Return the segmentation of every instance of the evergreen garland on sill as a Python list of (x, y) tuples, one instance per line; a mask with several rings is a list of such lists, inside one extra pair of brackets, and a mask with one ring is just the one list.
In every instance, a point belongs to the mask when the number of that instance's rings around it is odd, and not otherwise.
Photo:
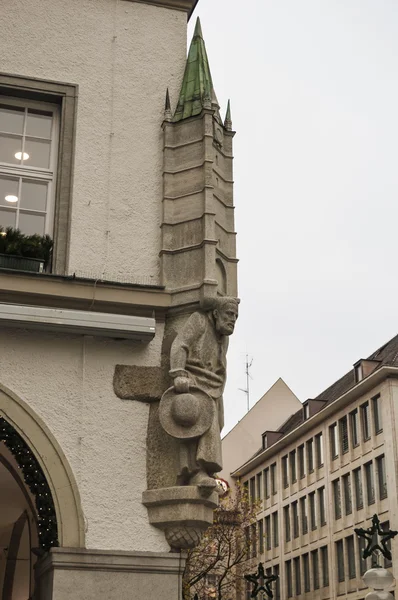
[(20, 230), (10, 227), (4, 228), (0, 225), (0, 254), (19, 256), (26, 258), (32, 258), (44, 260), (45, 268), (50, 263), (52, 254), (53, 242), (49, 235), (42, 236), (38, 234), (28, 235), (23, 234)]
[(26, 484), (35, 498), (38, 521), (38, 528), (40, 548), (46, 552), (52, 547), (59, 546), (57, 525), (55, 509), (51, 491), (43, 472), (36, 458), (33, 453), (25, 442), (17, 432), (4, 418), (0, 417), (0, 442), (3, 442), (13, 455), (23, 475), (24, 480)]

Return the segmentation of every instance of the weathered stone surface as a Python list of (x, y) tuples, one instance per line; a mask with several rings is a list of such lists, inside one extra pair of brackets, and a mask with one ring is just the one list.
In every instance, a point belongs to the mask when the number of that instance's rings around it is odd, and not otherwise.
[(130, 600), (134, 598), (155, 598), (159, 600), (169, 600), (179, 597), (180, 579), (185, 561), (183, 555), (170, 553), (138, 552), (120, 552), (108, 550), (94, 550), (63, 548), (53, 548), (38, 564), (36, 570), (37, 588), (37, 597), (43, 600), (105, 600)]
[(160, 424), (158, 413), (159, 409), (159, 402), (154, 402), (150, 407), (148, 426), (147, 443), (147, 487), (149, 491), (155, 488), (167, 488), (176, 485), (176, 474), (178, 470), (179, 463), (178, 440), (166, 434)]
[(218, 506), (218, 495), (215, 491), (205, 496), (197, 486), (181, 486), (165, 489), (149, 490), (143, 493), (143, 502), (148, 509), (150, 523), (164, 531), (168, 542), (172, 549), (178, 550), (192, 548), (198, 544), (203, 533), (213, 522), (213, 510)]
[(184, 439), (188, 440), (197, 438), (203, 435), (211, 427), (214, 417), (215, 408), (213, 399), (199, 388), (191, 387), (188, 393), (177, 394), (173, 386), (163, 394), (159, 409), (159, 416), (162, 427), (172, 437), (183, 440)]
[(150, 402), (159, 401), (169, 381), (167, 373), (162, 367), (156, 367), (120, 365), (116, 365), (113, 382), (115, 394), (122, 399), (133, 400), (144, 402)]
[[(239, 300), (235, 298), (223, 297), (211, 301), (203, 310), (193, 313), (180, 330), (173, 342), (170, 351), (170, 376), (173, 380), (174, 395), (168, 390), (163, 395), (161, 402), (161, 421), (169, 435), (179, 439), (179, 468), (176, 481), (181, 485), (197, 485), (207, 489), (215, 487), (213, 475), (222, 470), (221, 445), (220, 434), (224, 421), (222, 396), (226, 380), (226, 356), (228, 345), (228, 336), (233, 333), (238, 313)], [(199, 401), (201, 392), (214, 402), (214, 412), (209, 426), (201, 433), (199, 425), (201, 414), (196, 416), (196, 421), (184, 428), (184, 437), (177, 417), (181, 412), (179, 408), (179, 394), (187, 403), (189, 398)], [(162, 419), (167, 401), (169, 410), (167, 423)], [(205, 403), (201, 402), (201, 411), (206, 410)], [(174, 419), (175, 423), (174, 429), (169, 423)], [(191, 417), (195, 412), (187, 410)], [(188, 435), (191, 428), (192, 436)]]

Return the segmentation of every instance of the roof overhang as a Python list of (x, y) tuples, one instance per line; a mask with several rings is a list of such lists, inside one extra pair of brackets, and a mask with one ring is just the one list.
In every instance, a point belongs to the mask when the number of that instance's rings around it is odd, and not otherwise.
[(188, 13), (188, 19), (190, 18), (199, 0), (129, 0), (129, 1), (142, 3), (149, 4), (161, 7), (184, 11)]
[(381, 383), (389, 377), (398, 378), (398, 367), (384, 366), (374, 372), (317, 413), (313, 416), (305, 421), (295, 429), (272, 445), (252, 458), (240, 467), (231, 473), (232, 477), (238, 478), (243, 476), (279, 452), (286, 446), (293, 442), (336, 412), (361, 396), (365, 394)]

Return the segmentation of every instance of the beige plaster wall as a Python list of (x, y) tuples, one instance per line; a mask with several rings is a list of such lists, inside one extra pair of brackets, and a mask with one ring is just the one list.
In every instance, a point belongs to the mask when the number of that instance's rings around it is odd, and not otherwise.
[(73, 192), (73, 205), (69, 272), (112, 278), (122, 277), (135, 281), (158, 282), (162, 188), (162, 123), (166, 87), (170, 88), (171, 97), (175, 102), (183, 73), (186, 54), (186, 12), (120, 0), (2, 0), (0, 7), (0, 38), (1, 71), (5, 73), (78, 84), (79, 88)]
[(162, 532), (148, 524), (147, 510), (141, 503), (142, 492), (146, 489), (146, 439), (149, 408), (147, 404), (121, 400), (115, 396), (112, 383), (115, 364), (120, 363), (153, 366), (159, 366), (163, 326), (157, 323), (157, 336), (148, 346), (139, 342), (107, 340), (89, 337), (61, 335), (2, 328), (0, 339), (0, 382), (27, 403), (45, 423), (62, 448), (75, 476), (81, 499), (86, 530), (86, 546), (91, 549), (134, 550), (161, 552), (170, 551)]
[(277, 429), (294, 413), (301, 408), (301, 403), (295, 395), (280, 377), (275, 383), (228, 434), (222, 439), (223, 463), (223, 470), (220, 476), (232, 483), (231, 473), (242, 465), (248, 460), (261, 448), (262, 440), (262, 434), (267, 430), (273, 431)]

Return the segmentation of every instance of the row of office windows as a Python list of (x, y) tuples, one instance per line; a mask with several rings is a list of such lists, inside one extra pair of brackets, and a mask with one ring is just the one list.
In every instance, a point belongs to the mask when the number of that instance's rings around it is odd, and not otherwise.
[(284, 530), (285, 542), (290, 542), (292, 538), (298, 538), (301, 531), (301, 535), (307, 534), (309, 529), (313, 531), (320, 527), (325, 526), (326, 520), (325, 487), (323, 486), (317, 490), (284, 507), (283, 509), (284, 519)]
[(289, 454), (282, 457), (282, 478), (284, 488), (288, 487), (290, 481), (290, 485), (296, 483), (298, 478), (301, 479), (305, 477), (307, 473), (312, 473), (315, 468), (321, 468), (324, 463), (323, 438), (322, 433), (319, 433), (302, 444), (296, 449), (292, 450)]
[(329, 586), (328, 546), (324, 546), (320, 548), (304, 554), (293, 559), (285, 562), (285, 573), (287, 598), (291, 597)]
[[(269, 467), (260, 472), (249, 480), (249, 487), (248, 491), (250, 495), (251, 502), (253, 503), (257, 500), (267, 499), (276, 494), (277, 492), (277, 466), (276, 462)], [(245, 486), (247, 489), (248, 482), (246, 482)]]
[[(273, 575), (277, 576), (276, 581), (271, 584), (271, 588), (273, 593), (274, 600), (281, 600), (280, 587), (280, 576), (279, 565), (274, 565), (276, 566), (270, 567), (265, 569), (265, 574), (267, 578)], [(252, 590), (253, 586), (250, 582), (246, 582), (246, 600), (252, 600)], [(260, 577), (259, 582), (260, 586), (264, 585), (264, 582)]]
[[(342, 583), (347, 579), (351, 580), (362, 577), (369, 568), (377, 566), (378, 560), (375, 555), (370, 558), (364, 559), (363, 554), (367, 544), (365, 539), (361, 537), (357, 537), (356, 544), (353, 534), (343, 539), (339, 540), (335, 543), (336, 565), (336, 579), (338, 583)], [(384, 530), (389, 530), (389, 520), (381, 524), (381, 528)], [(384, 567), (388, 568), (393, 565), (388, 559), (384, 559)], [(388, 541), (387, 546), (391, 550), (391, 541)]]
[[(347, 474), (332, 481), (333, 498), (334, 508), (334, 516), (336, 520), (341, 518), (342, 514), (348, 515), (352, 513), (354, 504), (356, 510), (361, 510), (364, 506), (365, 495), (366, 497), (366, 504), (369, 506), (375, 503), (376, 499), (375, 472), (376, 466), (377, 488), (379, 501), (387, 498), (387, 486), (386, 475), (385, 456), (381, 455), (374, 460), (369, 462)], [(363, 477), (364, 475), (365, 489), (363, 485)], [(367, 491), (364, 496), (364, 489)]]
[[(286, 543), (292, 540), (298, 538), (300, 534), (305, 535), (310, 529), (313, 531), (320, 527), (326, 525), (326, 511), (325, 488), (324, 486), (317, 490), (284, 507), (283, 512), (284, 537)], [(279, 546), (279, 518), (277, 510), (246, 529), (249, 550), (248, 555), (254, 557)]]
[(279, 520), (278, 513), (276, 510), (275, 512), (246, 528), (246, 537), (248, 544), (248, 558), (252, 557), (256, 557), (258, 553), (263, 554), (263, 553), (279, 546)]
[(375, 436), (382, 432), (382, 421), (380, 403), (380, 396), (376, 396), (359, 407), (343, 417), (329, 427), (330, 451), (332, 460), (334, 460), (340, 455), (345, 455), (349, 450), (351, 444), (352, 449), (359, 446), (361, 438), (364, 443), (371, 439), (372, 429)]
[[(329, 586), (328, 546), (324, 546), (285, 562), (286, 589), (288, 598)], [(338, 540), (335, 544), (336, 566), (336, 581), (340, 583), (362, 577), (367, 570), (377, 565), (377, 557), (363, 559), (363, 553), (367, 542), (362, 538), (357, 538), (356, 544), (353, 534), (344, 539)], [(388, 560), (384, 558), (384, 567), (389, 568), (393, 564)], [(389, 530), (389, 521), (382, 524), (382, 530)]]
[[(293, 450), (287, 455), (282, 458), (282, 477), (284, 488), (288, 487), (289, 481), (294, 484), (298, 478), (302, 479), (309, 473), (313, 472), (315, 468), (319, 468), (323, 466), (324, 462), (323, 437), (321, 432), (297, 448), (297, 451)], [(275, 462), (245, 483), (245, 487), (249, 486), (248, 491), (252, 502), (269, 498), (277, 493), (277, 463)]]
[[(380, 403), (380, 396), (376, 396), (340, 419), (329, 427), (329, 435), (331, 458), (333, 460), (349, 451), (350, 444), (354, 448), (360, 444), (360, 431), (362, 431), (362, 440), (367, 442), (371, 437), (373, 428), (374, 436), (382, 432), (382, 421)], [(283, 487), (286, 488), (291, 484), (320, 468), (324, 466), (324, 442), (322, 432), (320, 432), (284, 456), (281, 461)], [(268, 499), (277, 494), (277, 463), (275, 462), (252, 478), (245, 485), (248, 489), (251, 501)]]

